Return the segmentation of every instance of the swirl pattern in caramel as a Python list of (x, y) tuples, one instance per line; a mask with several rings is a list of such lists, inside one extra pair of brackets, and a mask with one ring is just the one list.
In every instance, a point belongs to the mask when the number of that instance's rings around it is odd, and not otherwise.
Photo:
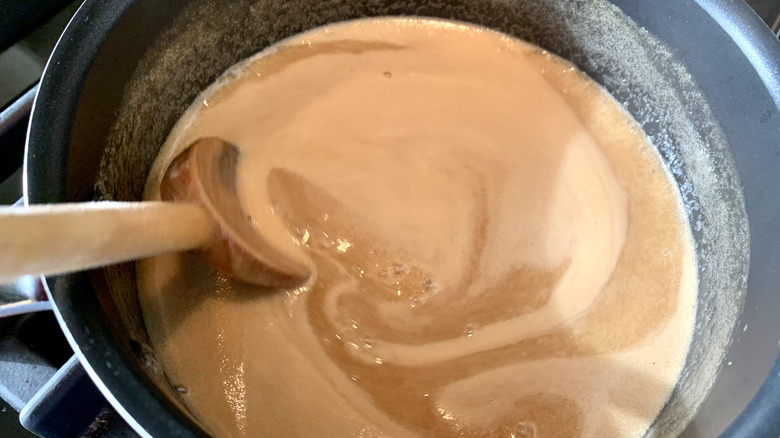
[(333, 25), (299, 35), (239, 65), (212, 88), (185, 114), (160, 154), (147, 185), (147, 198), (156, 199), (160, 174), (177, 152), (200, 136), (220, 136), (243, 150), (238, 179), (243, 204), (254, 221), (287, 254), (305, 261), (315, 273), (310, 283), (296, 290), (267, 291), (223, 279), (189, 254), (168, 255), (137, 263), (146, 325), (173, 384), (187, 387), (183, 402), (217, 436), (397, 436), (584, 437), (641, 436), (670, 394), (685, 357), (695, 313), (696, 282), (691, 237), (673, 184), (640, 129), (605, 92), (568, 64), (535, 47), (482, 28), (437, 20), (384, 18)]

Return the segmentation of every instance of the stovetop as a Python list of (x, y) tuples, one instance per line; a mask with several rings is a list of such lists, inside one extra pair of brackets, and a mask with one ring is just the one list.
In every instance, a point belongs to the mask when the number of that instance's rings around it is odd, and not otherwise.
[[(136, 436), (109, 406), (83, 371), (50, 310), (35, 313), (4, 317), (0, 316), (0, 436), (7, 438), (27, 438), (37, 436), (23, 427), (22, 423), (44, 438), (83, 436), (90, 437), (129, 437)], [(82, 1), (60, 0), (0, 0), (0, 206), (16, 204), (22, 195), (22, 158), (27, 124), (33, 98), (47, 59), (65, 25)], [(780, 36), (780, 0), (746, 0), (776, 34)], [(42, 293), (36, 278), (26, 278), (14, 288), (0, 285), (0, 305), (20, 287), (33, 295)]]
[[(4, 317), (0, 314), (0, 436), (5, 438), (58, 437), (127, 437), (136, 436), (110, 407), (86, 374), (74, 356), (51, 311)], [(46, 62), (62, 31), (82, 2), (72, 0), (0, 0), (0, 205), (14, 205), (22, 196), (22, 161), (26, 131), (33, 98)], [(23, 278), (16, 286), (0, 285), (0, 305), (18, 298), (18, 292), (21, 288), (31, 295), (42, 295), (42, 290), (36, 278)], [(36, 432), (31, 432), (21, 425), (20, 417), (26, 426)]]
[[(23, 152), (26, 111), (14, 113), (15, 123), (9, 123), (11, 105), (36, 84), (42, 72), (47, 58), (63, 28), (78, 5), (74, 4), (61, 11), (50, 10), (45, 13), (38, 13), (37, 19), (29, 14), (29, 5), (20, 6), (17, 2), (0, 2), (0, 29), (0, 109), (0, 167), (0, 205), (11, 205), (22, 197), (22, 186), (21, 157)], [(0, 435), (11, 438), (34, 437), (32, 433), (23, 428), (19, 421), (19, 406), (35, 390), (43, 385), (68, 359), (73, 354), (50, 311), (23, 316), (0, 319)], [(42, 351), (42, 355), (32, 353), (33, 349)], [(39, 373), (30, 372), (33, 367)], [(29, 18), (20, 19), (23, 14)]]

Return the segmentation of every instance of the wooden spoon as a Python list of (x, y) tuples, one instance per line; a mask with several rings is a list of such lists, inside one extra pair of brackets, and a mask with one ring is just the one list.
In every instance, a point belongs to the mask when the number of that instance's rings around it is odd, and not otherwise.
[(302, 283), (310, 274), (306, 266), (288, 258), (268, 243), (241, 207), (236, 190), (236, 168), (240, 154), (236, 147), (218, 138), (205, 138), (196, 141), (175, 159), (164, 176), (161, 186), (162, 202), (98, 202), (32, 206), (25, 208), (0, 207), (0, 285), (26, 274), (59, 274), (142, 258), (169, 252), (197, 249), (210, 265), (231, 277), (261, 286), (288, 287)]

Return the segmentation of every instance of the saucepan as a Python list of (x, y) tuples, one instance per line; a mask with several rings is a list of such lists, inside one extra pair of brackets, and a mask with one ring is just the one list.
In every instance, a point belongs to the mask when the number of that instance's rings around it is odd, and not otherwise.
[[(522, 38), (567, 59), (600, 83), (635, 117), (658, 150), (678, 186), (695, 240), (699, 273), (698, 306), (695, 333), (685, 368), (673, 393), (647, 435), (778, 437), (780, 433), (780, 362), (776, 362), (780, 332), (780, 88), (780, 44), (741, 0), (165, 0), (86, 0), (64, 32), (45, 71), (35, 103), (26, 152), (25, 201), (29, 204), (99, 200), (139, 201), (149, 168), (174, 123), (197, 95), (231, 65), (288, 36), (327, 23), (370, 16), (405, 15), (439, 17), (474, 23)], [(92, 379), (125, 420), (142, 436), (203, 436), (209, 433), (189, 414), (168, 381), (149, 341), (139, 307), (132, 263), (44, 279), (62, 327)]]

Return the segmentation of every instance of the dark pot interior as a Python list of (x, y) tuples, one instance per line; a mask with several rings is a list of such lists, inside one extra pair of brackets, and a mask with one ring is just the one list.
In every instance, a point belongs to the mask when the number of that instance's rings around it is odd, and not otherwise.
[[(695, 2), (602, 1), (521, 0), (508, 2), (494, 0), (406, 1), (364, 0), (264, 0), (122, 1), (109, 5), (88, 1), (68, 28), (45, 75), (35, 108), (28, 153), (28, 201), (35, 203), (96, 199), (139, 200), (147, 172), (172, 126), (197, 95), (231, 65), (288, 36), (326, 23), (369, 16), (416, 15), (447, 18), (479, 24), (522, 38), (567, 59), (598, 81), (636, 118), (659, 151), (680, 189), (695, 239), (699, 272), (699, 304), (694, 339), (685, 369), (670, 400), (647, 436), (712, 436), (723, 431), (745, 407), (766, 375), (776, 352), (780, 328), (768, 315), (780, 306), (769, 287), (780, 278), (776, 268), (754, 261), (778, 256), (772, 225), (777, 224), (780, 201), (771, 197), (757, 198), (780, 179), (771, 168), (779, 162), (772, 136), (780, 133), (778, 109), (756, 72), (728, 35)], [(188, 436), (204, 433), (183, 408), (156, 360), (140, 315), (133, 264), (124, 265), (47, 280), (60, 317), (102, 389), (136, 428), (158, 436)], [(744, 363), (732, 356), (738, 352), (752, 356), (753, 364)], [(735, 333), (746, 296), (745, 312)], [(719, 59), (708, 56), (717, 48)], [(699, 407), (702, 411), (688, 428)]]

